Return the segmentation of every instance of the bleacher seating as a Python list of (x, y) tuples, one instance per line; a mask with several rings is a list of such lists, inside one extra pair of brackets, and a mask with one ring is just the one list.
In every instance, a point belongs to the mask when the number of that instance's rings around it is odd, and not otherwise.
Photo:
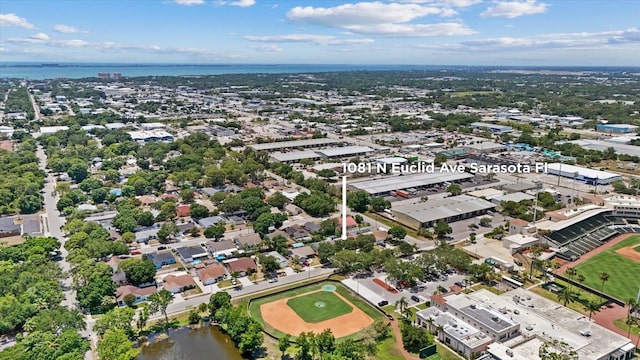
[(640, 227), (627, 223), (625, 219), (620, 217), (611, 215), (611, 213), (601, 213), (594, 216), (571, 225), (561, 230), (555, 231), (548, 235), (549, 240), (561, 249), (557, 254), (559, 257), (569, 261), (575, 260), (586, 253), (600, 246), (608, 241), (613, 237), (621, 233), (640, 231)]

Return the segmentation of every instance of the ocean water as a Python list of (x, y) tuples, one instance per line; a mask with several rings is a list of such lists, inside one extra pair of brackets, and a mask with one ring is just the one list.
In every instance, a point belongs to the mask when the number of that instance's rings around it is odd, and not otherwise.
[(0, 78), (15, 78), (33, 80), (64, 78), (76, 79), (80, 78), (97, 77), (98, 72), (121, 73), (123, 77), (158, 76), (187, 76), (254, 73), (300, 73), (366, 70), (373, 71), (396, 70), (431, 70), (448, 68), (443, 66), (397, 65), (347, 65), (273, 64), (222, 64), (218, 65), (212, 64), (206, 65), (182, 64), (112, 64), (66, 63), (0, 63)]

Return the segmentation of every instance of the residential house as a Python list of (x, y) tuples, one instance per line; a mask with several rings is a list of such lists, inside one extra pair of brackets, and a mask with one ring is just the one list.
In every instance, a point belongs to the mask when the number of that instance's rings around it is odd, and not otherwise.
[(227, 275), (225, 268), (219, 264), (214, 263), (196, 271), (198, 278), (202, 281), (203, 285), (211, 285), (223, 280)]
[(205, 243), (205, 247), (214, 258), (223, 255), (221, 256), (227, 257), (231, 255), (238, 250), (236, 243), (232, 240), (222, 240), (217, 242), (213, 241), (209, 241)]
[(317, 255), (316, 254), (312, 247), (307, 245), (308, 246), (304, 246), (290, 249), (289, 252), (291, 258), (293, 258), (297, 257), (304, 260), (305, 259), (309, 259), (314, 257)]
[(197, 286), (192, 276), (188, 274), (183, 275), (167, 275), (163, 280), (163, 288), (169, 291), (174, 294), (182, 292), (196, 287)]
[(158, 269), (162, 268), (162, 266), (174, 264), (176, 263), (176, 260), (172, 253), (168, 252), (160, 253), (155, 252), (151, 253), (145, 254), (148, 260), (154, 263), (154, 266)]
[(284, 208), (285, 211), (294, 216), (302, 213), (303, 211), (301, 208), (293, 204), (286, 204)]
[(242, 249), (258, 249), (262, 243), (262, 239), (258, 233), (253, 233), (249, 234), (243, 234), (238, 236), (235, 240), (238, 247)]
[(294, 240), (306, 240), (311, 239), (311, 234), (303, 227), (299, 225), (293, 225), (291, 226), (286, 228), (285, 231), (289, 236), (291, 238)]
[(124, 298), (128, 295), (133, 295), (135, 299), (133, 303), (135, 305), (147, 300), (149, 296), (157, 291), (157, 287), (153, 286), (142, 288), (137, 287), (132, 285), (126, 285), (116, 288), (116, 302), (118, 306), (123, 306), (127, 305)]
[(257, 266), (255, 262), (252, 258), (248, 258), (238, 258), (226, 261), (225, 263), (229, 269), (229, 272), (232, 273), (237, 272), (241, 276), (246, 276), (248, 272), (257, 270)]
[[(353, 217), (347, 215), (346, 220), (347, 229), (351, 229), (357, 226), (357, 223)], [(342, 217), (337, 218), (338, 228), (342, 228)]]
[(181, 205), (178, 205), (176, 208), (177, 217), (186, 217), (190, 216), (190, 206), (188, 205), (183, 205), (185, 204)]
[(221, 222), (226, 224), (226, 219), (220, 216), (213, 216), (204, 218), (198, 220), (198, 222), (202, 228), (206, 229), (207, 228), (211, 226), (214, 226)]
[(289, 260), (276, 251), (272, 251), (265, 254), (267, 256), (271, 256), (275, 258), (281, 268), (285, 268), (285, 267), (289, 266)]
[(208, 253), (200, 246), (194, 246), (192, 247), (181, 247), (175, 249), (178, 254), (183, 262), (187, 263), (191, 263), (195, 260), (208, 257)]
[(141, 230), (135, 232), (135, 234), (136, 242), (141, 243), (147, 243), (149, 240), (157, 238), (157, 234), (161, 227), (155, 226), (152, 227), (144, 228)]
[(191, 230), (196, 226), (192, 220), (185, 221), (185, 219), (180, 219), (182, 220), (177, 223), (176, 224), (180, 233), (184, 233), (183, 234)]
[(383, 230), (373, 230), (372, 233), (375, 239), (375, 244), (378, 245), (384, 245), (385, 241), (389, 238), (389, 235), (387, 231)]
[(309, 233), (314, 234), (320, 232), (321, 228), (321, 225), (317, 223), (312, 222), (308, 222), (304, 224), (304, 227)]

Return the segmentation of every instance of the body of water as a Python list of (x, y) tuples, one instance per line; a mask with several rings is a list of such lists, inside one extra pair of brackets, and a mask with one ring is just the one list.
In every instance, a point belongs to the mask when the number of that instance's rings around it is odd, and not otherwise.
[(158, 341), (152, 341), (151, 345), (142, 347), (138, 360), (207, 360), (213, 359), (220, 360), (239, 360), (243, 359), (230, 338), (219, 330), (214, 326), (205, 326), (198, 329), (193, 329), (184, 328), (171, 331), (169, 339)]
[(441, 69), (445, 67), (410, 65), (335, 65), (283, 64), (235, 64), (217, 65), (143, 64), (79, 64), (67, 63), (51, 64), (29, 63), (0, 63), (0, 77), (39, 80), (59, 78), (68, 78), (72, 79), (93, 77), (97, 77), (99, 72), (106, 72), (110, 73), (119, 72), (124, 77), (157, 76), (187, 76), (210, 75), (256, 73), (300, 73), (367, 70), (372, 71), (395, 70), (428, 70)]

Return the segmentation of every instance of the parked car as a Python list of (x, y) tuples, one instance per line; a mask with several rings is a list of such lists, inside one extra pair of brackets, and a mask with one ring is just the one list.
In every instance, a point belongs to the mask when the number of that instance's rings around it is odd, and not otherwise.
[(141, 253), (141, 251), (137, 250), (134, 250), (130, 251), (130, 254), (133, 255), (140, 255)]
[(160, 246), (159, 245), (158, 250), (163, 250), (167, 249), (167, 247), (163, 245), (164, 246)]
[(389, 302), (385, 300), (381, 301), (378, 304), (379, 307), (381, 307), (385, 306), (389, 304)]
[(413, 296), (412, 294), (411, 299), (416, 302), (420, 302), (421, 300), (418, 296), (414, 295)]

